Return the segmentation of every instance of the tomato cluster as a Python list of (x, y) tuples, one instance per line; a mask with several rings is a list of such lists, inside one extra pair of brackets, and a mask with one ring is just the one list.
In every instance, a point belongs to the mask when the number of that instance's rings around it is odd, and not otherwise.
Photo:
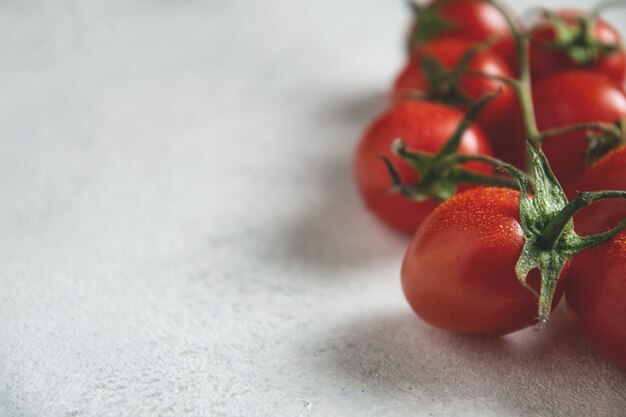
[(369, 125), (355, 151), (354, 172), (358, 189), (367, 208), (392, 229), (414, 235), (405, 256), (401, 272), (403, 289), (410, 306), (423, 320), (443, 329), (461, 333), (503, 335), (533, 325), (546, 326), (550, 311), (564, 295), (573, 320), (593, 347), (626, 371), (626, 230), (626, 131), (626, 57), (619, 32), (599, 16), (599, 10), (541, 10), (527, 29), (500, 0), (433, 0), (425, 4), (414, 2), (415, 21), (409, 32), (407, 61), (392, 85), (388, 109)]

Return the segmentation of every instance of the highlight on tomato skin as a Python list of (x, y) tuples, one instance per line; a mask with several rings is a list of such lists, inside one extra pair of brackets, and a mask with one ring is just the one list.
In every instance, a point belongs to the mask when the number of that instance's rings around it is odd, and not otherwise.
[[(453, 108), (437, 103), (422, 101), (407, 101), (392, 107), (372, 122), (365, 132), (358, 145), (354, 157), (354, 176), (362, 199), (369, 210), (390, 228), (407, 233), (414, 233), (424, 219), (438, 204), (435, 200), (414, 201), (400, 194), (391, 192), (392, 180), (380, 156), (385, 154), (395, 166), (403, 181), (408, 184), (417, 183), (419, 176), (415, 169), (397, 156), (391, 153), (391, 145), (397, 139), (402, 139), (411, 150), (435, 153), (446, 143), (464, 117), (463, 113)], [(478, 125), (472, 124), (463, 134), (459, 149), (460, 153), (491, 155), (491, 149), (486, 137)], [(486, 164), (472, 162), (464, 165), (468, 170), (488, 174), (494, 170)], [(468, 188), (459, 186), (460, 191)]]
[[(407, 300), (417, 315), (427, 322), (439, 328), (457, 333), (491, 335), (504, 335), (537, 323), (537, 299), (519, 283), (515, 273), (515, 266), (524, 243), (524, 236), (519, 221), (519, 191), (499, 188), (476, 188), (456, 195), (439, 206), (424, 222), (415, 235), (405, 255), (401, 273), (403, 290)], [(535, 270), (530, 273), (527, 281), (536, 291), (539, 287), (539, 272)], [(553, 300), (552, 309), (558, 304), (563, 292), (562, 280), (560, 280)], [(561, 275), (567, 271), (567, 265)]]
[[(467, 109), (469, 103), (459, 103), (459, 98), (465, 98), (469, 102), (477, 100), (487, 93), (493, 93), (500, 90), (500, 94), (488, 103), (478, 116), (477, 123), (483, 128), (494, 148), (508, 146), (510, 124), (516, 104), (516, 96), (512, 89), (503, 82), (468, 74), (459, 76), (458, 86), (451, 87), (452, 92), (446, 95), (445, 91), (440, 92), (441, 97), (437, 97), (435, 90), (442, 86), (431, 86), (428, 75), (421, 66), (422, 59), (433, 59), (440, 63), (445, 70), (452, 70), (457, 67), (464, 55), (477, 44), (467, 39), (450, 37), (429, 42), (415, 52), (407, 61), (395, 80), (392, 93), (395, 101), (411, 99), (411, 95), (420, 94), (463, 110)], [(513, 72), (507, 63), (493, 51), (487, 49), (478, 53), (467, 65), (467, 69), (503, 77), (513, 78)], [(460, 93), (464, 97), (457, 97)]]
[[(597, 59), (586, 64), (578, 63), (571, 58), (566, 51), (556, 49), (549, 44), (557, 38), (556, 30), (544, 20), (541, 20), (530, 29), (530, 46), (529, 53), (531, 68), (532, 82), (537, 82), (555, 73), (578, 69), (583, 69), (601, 73), (620, 85), (626, 81), (626, 53), (621, 46), (615, 51), (602, 55)], [(596, 18), (592, 31), (595, 41), (608, 45), (621, 45), (622, 41), (621, 35), (615, 28), (602, 18)], [(571, 28), (576, 28), (580, 19), (587, 15), (585, 11), (570, 9), (556, 11), (556, 15), (560, 18)]]

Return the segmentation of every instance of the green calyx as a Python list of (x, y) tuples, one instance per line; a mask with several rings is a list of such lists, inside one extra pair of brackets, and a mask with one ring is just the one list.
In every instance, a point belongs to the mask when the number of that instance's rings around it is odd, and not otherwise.
[[(422, 152), (408, 150), (406, 144), (400, 139), (396, 140), (392, 146), (392, 151), (419, 173), (419, 181), (414, 184), (405, 184), (390, 160), (382, 154), (381, 156), (390, 174), (393, 184), (392, 191), (396, 191), (413, 200), (420, 201), (431, 199), (442, 202), (455, 195), (458, 186), (465, 183), (517, 188), (517, 184), (506, 177), (486, 175), (470, 171), (458, 166), (463, 162), (466, 155), (458, 154), (458, 150), (463, 134), (486, 104), (498, 93), (489, 94), (478, 100), (471, 106), (463, 119), (445, 145), (435, 155)], [(487, 162), (492, 158), (482, 157), (481, 161)]]
[(415, 49), (442, 33), (455, 28), (455, 24), (443, 18), (436, 7), (428, 6), (424, 6), (415, 1), (409, 0), (409, 6), (414, 14), (417, 23), (410, 37), (408, 48), (408, 53), (411, 54)]
[(481, 42), (477, 43), (467, 50), (459, 60), (454, 68), (449, 69), (444, 67), (437, 59), (429, 56), (418, 56), (419, 61), (418, 63), (426, 76), (428, 83), (428, 90), (423, 98), (429, 100), (438, 101), (455, 106), (467, 106), (472, 104), (472, 100), (463, 90), (461, 86), (462, 77), (470, 73), (469, 64), (478, 54), (492, 46), (497, 38), (491, 38)]
[(555, 31), (555, 39), (551, 41), (547, 41), (542, 44), (546, 48), (564, 52), (575, 63), (582, 66), (590, 65), (596, 62), (604, 56), (612, 53), (621, 49), (621, 44), (608, 44), (597, 41), (595, 35), (596, 16), (594, 13), (576, 18), (574, 25), (560, 17), (550, 10), (542, 10), (547, 25)]
[[(393, 184), (392, 191), (400, 192), (406, 197), (416, 201), (434, 200), (442, 202), (455, 195), (460, 184), (471, 184), (512, 188), (518, 188), (514, 182), (505, 177), (487, 175), (474, 172), (461, 168), (458, 164), (469, 161), (455, 151), (448, 153), (440, 153), (433, 155), (422, 152), (416, 152), (408, 150), (404, 142), (397, 140), (392, 145), (392, 151), (420, 173), (420, 180), (414, 184), (405, 184), (389, 159), (385, 156), (381, 156), (391, 176)], [(489, 158), (485, 157), (482, 162), (490, 163)]]
[(585, 157), (585, 161), (587, 165), (591, 165), (601, 157), (613, 149), (621, 146), (626, 145), (626, 119), (622, 119), (614, 124), (612, 129), (608, 129), (598, 132), (591, 132), (587, 137), (588, 144)]
[(455, 106), (464, 106), (470, 104), (471, 100), (462, 90), (460, 86), (460, 79), (463, 67), (459, 66), (452, 70), (448, 70), (441, 65), (439, 61), (431, 57), (424, 57), (420, 60), (420, 64), (428, 80), (429, 87), (425, 99), (443, 102)]
[[(534, 197), (528, 194), (528, 179), (518, 170), (510, 166), (505, 167), (517, 180), (520, 190), (520, 222), (525, 238), (524, 244), (515, 269), (516, 274), (521, 284), (538, 298), (538, 318), (539, 328), (543, 328), (548, 322), (553, 298), (561, 272), (571, 256), (598, 245), (609, 240), (626, 227), (626, 220), (608, 232), (590, 236), (580, 236), (575, 232), (572, 217), (579, 210), (597, 200), (607, 198), (626, 198), (626, 191), (605, 191), (581, 193), (570, 202), (552, 172), (543, 152), (531, 141), (527, 141), (527, 148), (535, 186)], [(527, 276), (532, 269), (538, 269), (542, 275), (539, 294), (527, 283)]]

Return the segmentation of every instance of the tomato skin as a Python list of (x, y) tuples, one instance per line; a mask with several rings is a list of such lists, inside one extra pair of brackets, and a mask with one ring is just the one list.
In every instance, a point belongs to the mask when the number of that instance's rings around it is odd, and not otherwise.
[[(354, 163), (354, 175), (362, 198), (366, 206), (381, 220), (393, 229), (413, 234), (425, 217), (439, 204), (432, 200), (420, 202), (409, 199), (398, 193), (390, 193), (391, 178), (384, 164), (379, 158), (380, 154), (388, 156), (405, 183), (410, 184), (418, 182), (419, 176), (415, 169), (391, 152), (391, 145), (395, 139), (401, 138), (407, 145), (409, 150), (417, 150), (430, 153), (438, 151), (454, 132), (464, 115), (456, 109), (441, 104), (423, 101), (407, 101), (394, 106), (384, 113), (371, 124), (364, 134), (356, 149)], [(458, 152), (491, 155), (489, 143), (479, 127), (473, 123), (463, 134)], [(492, 173), (491, 167), (481, 163), (467, 163), (464, 167), (477, 172)]]
[[(502, 335), (518, 330), (536, 323), (537, 302), (534, 296), (520, 284), (515, 275), (514, 269), (524, 242), (524, 236), (519, 221), (519, 191), (499, 188), (477, 188), (456, 195), (438, 207), (424, 222), (414, 237), (406, 253), (402, 269), (402, 285), (406, 298), (417, 315), (434, 326), (457, 333)], [(539, 272), (533, 269), (528, 278), (528, 283), (537, 290), (539, 282)], [(562, 296), (562, 286), (559, 282), (553, 303), (554, 308)]]
[[(566, 302), (573, 321), (593, 347), (622, 369), (626, 371), (626, 232), (623, 231), (612, 240), (575, 256), (568, 273), (566, 289)], [(605, 155), (577, 178), (568, 189), (569, 196), (573, 197), (577, 191), (626, 190), (626, 147), (621, 147)], [(582, 235), (586, 235), (604, 232), (617, 225), (626, 215), (626, 202), (622, 200), (610, 199), (596, 202), (579, 212), (574, 219), (576, 231)]]
[[(499, 148), (508, 144), (508, 137), (507, 133), (516, 104), (516, 96), (512, 89), (501, 82), (471, 75), (466, 75), (461, 77), (459, 89), (471, 99), (476, 100), (487, 94), (495, 92), (502, 87), (502, 93), (485, 106), (478, 116), (477, 121), (487, 135), (497, 155)], [(447, 38), (427, 43), (410, 58), (396, 79), (393, 88), (394, 100), (406, 99), (406, 91), (420, 91), (426, 93), (431, 89), (427, 76), (419, 64), (424, 57), (435, 58), (445, 68), (449, 70), (455, 68), (465, 53), (474, 46), (473, 42), (459, 38)], [(500, 76), (512, 78), (513, 74), (507, 63), (495, 53), (489, 50), (484, 50), (468, 63), (468, 68), (474, 70)]]
[[(555, 50), (545, 46), (546, 42), (555, 41), (556, 33), (554, 29), (548, 26), (543, 22), (539, 22), (531, 31), (531, 40), (529, 53), (531, 66), (531, 74), (533, 82), (537, 82), (550, 75), (559, 72), (576, 69), (585, 69), (604, 74), (618, 84), (623, 84), (626, 79), (626, 52), (622, 49), (601, 57), (598, 61), (582, 67), (574, 61), (564, 52)], [(594, 27), (594, 33), (596, 41), (608, 44), (618, 44), (622, 41), (619, 32), (607, 22), (602, 19), (598, 18)], [(573, 26), (577, 24), (578, 19), (584, 16), (586, 12), (575, 10), (562, 10), (557, 12), (557, 15), (570, 25)]]
[[(480, 42), (497, 36), (499, 40), (492, 48), (504, 59), (511, 68), (516, 68), (516, 59), (514, 38), (504, 17), (491, 5), (479, 0), (435, 0), (428, 6), (437, 10), (442, 19), (455, 25), (429, 40), (441, 39), (447, 37), (460, 37), (474, 42)], [(414, 29), (418, 27), (419, 21)]]
[(566, 292), (566, 300), (569, 312), (575, 324), (582, 332), (586, 340), (597, 350), (626, 372), (626, 232), (622, 232), (611, 241), (575, 256), (568, 273)]
[[(601, 74), (580, 70), (553, 74), (534, 85), (532, 90), (535, 113), (538, 129), (542, 131), (579, 123), (602, 122), (613, 124), (626, 115), (626, 97), (623, 88)], [(547, 138), (543, 143), (543, 149), (558, 180), (565, 187), (586, 168), (585, 156), (587, 148), (586, 131), (580, 131)], [(519, 114), (514, 129), (515, 139), (511, 141), (511, 154), (506, 157), (517, 166), (523, 166), (524, 140), (521, 118)]]

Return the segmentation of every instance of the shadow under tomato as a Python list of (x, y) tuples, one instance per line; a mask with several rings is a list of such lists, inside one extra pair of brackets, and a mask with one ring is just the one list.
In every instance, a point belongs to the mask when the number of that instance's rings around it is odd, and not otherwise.
[(368, 212), (360, 200), (353, 178), (352, 169), (352, 156), (358, 139), (372, 119), (386, 107), (387, 101), (381, 93), (360, 93), (329, 96), (316, 114), (310, 115), (314, 120), (314, 125), (319, 127), (319, 141), (316, 145), (316, 155), (303, 158), (301, 170), (306, 172), (306, 192), (289, 213), (278, 218), (269, 236), (265, 236), (267, 249), (265, 253), (269, 259), (281, 268), (307, 269), (313, 272), (334, 271), (355, 266), (361, 266), (384, 259), (392, 259), (400, 263), (410, 237), (393, 232), (382, 225)]
[(565, 309), (562, 305), (555, 311), (548, 327), (542, 333), (529, 329), (499, 338), (476, 337), (457, 335), (435, 329), (418, 319), (410, 312), (364, 317), (335, 330), (317, 349), (312, 362), (323, 378), (333, 382), (339, 380), (343, 387), (387, 400), (417, 410), (427, 401), (449, 410), (464, 406), (474, 409), (478, 400), (480, 409), (492, 410), (493, 415), (598, 415), (600, 404), (602, 409), (626, 410), (626, 380), (623, 373), (613, 367), (587, 347), (569, 321)]

